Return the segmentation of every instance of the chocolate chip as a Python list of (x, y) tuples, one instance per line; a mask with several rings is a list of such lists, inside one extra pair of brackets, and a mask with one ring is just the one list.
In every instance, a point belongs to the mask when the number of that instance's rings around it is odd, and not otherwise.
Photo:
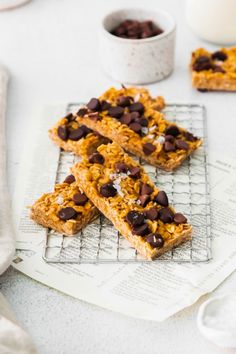
[(126, 96), (122, 96), (118, 98), (117, 101), (117, 105), (122, 106), (120, 107), (125, 107), (130, 106), (131, 102), (130, 97)]
[(132, 167), (129, 172), (130, 172), (129, 174), (129, 178), (130, 177), (134, 179), (137, 179), (141, 177), (141, 170), (137, 165), (136, 167)]
[(144, 214), (145, 214), (146, 218), (153, 221), (158, 219), (158, 212), (157, 208), (153, 207), (151, 208), (147, 210), (146, 210)]
[(114, 107), (110, 107), (108, 111), (108, 114), (112, 117), (116, 118), (120, 118), (123, 114), (124, 113), (124, 109), (122, 107), (118, 106)]
[(111, 106), (111, 104), (105, 100), (102, 100), (101, 103), (101, 111), (103, 111), (108, 110)]
[(150, 201), (151, 199), (149, 195), (141, 195), (140, 194), (139, 199), (141, 206), (145, 207)]
[(159, 210), (159, 219), (164, 223), (169, 223), (173, 222), (173, 220), (174, 216), (172, 211), (168, 208), (163, 208)]
[(123, 124), (129, 125), (132, 121), (131, 114), (127, 113), (126, 113), (120, 118), (120, 122)]
[(146, 195), (144, 194), (148, 195), (152, 194), (153, 190), (153, 189), (149, 184), (143, 183), (142, 184), (140, 190), (140, 195)]
[(134, 122), (134, 123), (129, 124), (129, 128), (138, 134), (141, 132), (142, 126), (138, 123)]
[(72, 175), (68, 175), (63, 182), (63, 183), (67, 183), (70, 184), (74, 182), (75, 182), (75, 178), (74, 175), (70, 174)]
[(187, 132), (183, 132), (185, 133), (183, 134), (188, 141), (193, 142), (197, 140), (197, 136), (196, 138), (192, 133), (185, 131)]
[(109, 197), (114, 197), (117, 193), (117, 191), (114, 186), (112, 182), (108, 182), (101, 186), (100, 190), (100, 194), (104, 197), (108, 198)]
[(57, 131), (59, 138), (63, 140), (64, 141), (66, 141), (68, 138), (68, 130), (66, 125), (62, 125), (58, 127)]
[(68, 138), (74, 141), (77, 141), (83, 137), (86, 136), (85, 130), (81, 127), (78, 128), (73, 130), (69, 132), (69, 134)]
[(175, 139), (172, 135), (165, 135), (165, 141), (170, 141), (168, 142), (174, 143)]
[(83, 193), (77, 192), (79, 193), (74, 194), (72, 200), (73, 198), (74, 203), (79, 206), (84, 206), (88, 200), (87, 196)]
[(138, 226), (133, 227), (132, 229), (132, 233), (139, 236), (143, 236), (147, 235), (150, 231), (148, 226), (145, 222), (145, 224)]
[(167, 194), (166, 195), (165, 191), (159, 191), (157, 195), (154, 197), (154, 201), (161, 205), (162, 206), (167, 207), (169, 204)]
[(189, 149), (189, 147), (188, 143), (183, 140), (178, 139), (177, 141), (176, 139), (176, 146), (178, 149), (187, 150)]
[(163, 247), (164, 243), (164, 239), (163, 238), (160, 234), (156, 233), (152, 233), (150, 234), (145, 238), (146, 242), (147, 242), (154, 248), (159, 248)]
[(214, 73), (225, 73), (225, 71), (222, 67), (215, 65), (214, 65), (212, 69)]
[(71, 113), (68, 114), (64, 117), (66, 118), (68, 122), (74, 121), (75, 119), (74, 115)]
[(116, 172), (119, 173), (127, 173), (128, 171), (128, 167), (125, 163), (119, 162), (115, 164)]
[(129, 211), (126, 216), (126, 220), (131, 227), (134, 227), (142, 225), (144, 222), (145, 217), (144, 214), (137, 211)]
[(89, 156), (89, 161), (90, 163), (94, 163), (103, 164), (105, 160), (104, 159), (104, 158), (100, 153), (96, 152), (94, 153), (93, 154)]
[(193, 65), (193, 70), (198, 72), (201, 71), (206, 70), (210, 70), (212, 68), (212, 64), (209, 57), (205, 56), (202, 56), (198, 57)]
[(70, 207), (66, 207), (59, 210), (59, 212), (57, 214), (60, 219), (64, 221), (72, 219), (75, 219), (76, 218), (78, 214), (76, 210), (74, 208)]
[(183, 214), (179, 213), (175, 213), (174, 216), (174, 222), (177, 224), (182, 224), (187, 223), (187, 219)]
[(168, 141), (167, 140), (164, 144), (164, 148), (165, 152), (174, 152), (176, 150), (175, 145), (171, 143)]
[(84, 129), (83, 130), (86, 135), (92, 132), (92, 130), (86, 126), (84, 125), (79, 126), (82, 128), (80, 129)]
[(99, 111), (101, 109), (101, 105), (99, 100), (96, 98), (92, 98), (87, 105), (87, 108), (92, 111)]
[(217, 51), (213, 53), (211, 57), (212, 57), (213, 60), (225, 61), (227, 59), (227, 55), (223, 52), (221, 51)]
[(196, 89), (200, 92), (204, 92), (202, 93), (207, 92), (210, 91), (208, 89), (198, 88)]
[(86, 113), (87, 115), (88, 111), (87, 108), (80, 108), (77, 113), (78, 116), (83, 117)]
[(180, 132), (177, 126), (173, 125), (171, 125), (168, 127), (167, 128), (165, 132), (166, 135), (171, 135), (175, 137), (179, 135), (180, 133)]
[(116, 36), (123, 38), (136, 39), (143, 39), (159, 35), (160, 34), (164, 31), (151, 21), (124, 20), (118, 26), (113, 29), (111, 33)]
[(132, 112), (140, 112), (138, 113), (143, 114), (144, 110), (144, 105), (140, 102), (136, 102), (132, 104), (131, 104), (129, 108), (129, 111)]
[(144, 118), (140, 118), (138, 122), (142, 125), (140, 126), (147, 127), (148, 125), (148, 120), (147, 119), (143, 117)]
[(152, 145), (154, 144), (149, 143), (145, 143), (143, 146), (143, 151), (145, 155), (149, 155), (153, 153), (156, 149), (156, 146)]

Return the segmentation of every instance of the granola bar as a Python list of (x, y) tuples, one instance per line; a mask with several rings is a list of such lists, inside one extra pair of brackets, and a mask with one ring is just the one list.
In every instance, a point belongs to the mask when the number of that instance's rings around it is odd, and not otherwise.
[(122, 146), (125, 150), (142, 158), (152, 165), (159, 167), (170, 172), (182, 163), (195, 149), (201, 145), (201, 140), (195, 137), (189, 132), (166, 120), (164, 116), (160, 111), (165, 105), (164, 99), (160, 97), (153, 99), (145, 89), (135, 88), (130, 87), (118, 90), (111, 88), (98, 99), (92, 98), (87, 105), (87, 110), (77, 114), (77, 121), (96, 131)]
[(218, 51), (211, 53), (201, 47), (192, 53), (191, 63), (192, 83), (193, 87), (194, 87), (201, 91), (215, 90), (226, 91), (236, 91), (236, 47), (230, 48), (223, 48)]
[[(84, 154), (91, 153), (96, 150), (99, 145), (107, 143), (109, 140), (101, 136), (85, 126), (86, 125), (81, 125), (75, 120), (76, 116), (71, 113), (66, 116), (58, 121), (53, 128), (49, 129), (49, 136), (54, 142), (57, 146), (61, 147), (64, 151), (74, 152), (76, 155), (83, 156)], [(83, 107), (78, 111), (83, 113)]]
[(191, 236), (192, 227), (188, 224), (185, 216), (180, 213), (176, 213), (174, 209), (169, 205), (168, 198), (165, 192), (158, 189), (153, 183), (140, 165), (133, 160), (118, 144), (113, 142), (107, 145), (102, 145), (98, 147), (96, 155), (98, 157), (94, 163), (94, 155), (85, 158), (79, 163), (75, 164), (72, 168), (72, 172), (75, 177), (78, 184), (94, 204), (114, 225), (119, 231), (131, 244), (137, 251), (147, 259), (153, 259), (190, 238)]
[(31, 208), (31, 218), (39, 224), (45, 227), (52, 228), (58, 232), (69, 236), (75, 234), (93, 220), (99, 215), (99, 211), (79, 188), (76, 183), (73, 175), (69, 175), (63, 183), (56, 184), (54, 191), (55, 192), (44, 194), (37, 200)]

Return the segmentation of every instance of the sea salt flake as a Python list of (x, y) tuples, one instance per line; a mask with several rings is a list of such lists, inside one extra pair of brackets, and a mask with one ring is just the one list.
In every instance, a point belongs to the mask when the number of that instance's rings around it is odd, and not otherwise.
[(143, 134), (148, 134), (149, 130), (147, 127), (143, 127), (142, 126), (141, 131)]
[(165, 140), (164, 136), (159, 136), (156, 140), (156, 142), (160, 144), (164, 144)]
[(134, 102), (138, 102), (140, 98), (140, 93), (139, 93), (135, 95), (134, 98)]
[(64, 199), (60, 194), (57, 198), (56, 203), (59, 205), (63, 204), (64, 200)]
[(157, 127), (155, 124), (154, 126), (150, 127), (149, 130), (150, 132), (154, 131)]

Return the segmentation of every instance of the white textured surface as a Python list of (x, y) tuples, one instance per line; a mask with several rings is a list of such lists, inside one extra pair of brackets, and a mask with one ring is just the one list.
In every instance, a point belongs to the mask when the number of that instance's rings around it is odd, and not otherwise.
[[(143, 0), (69, 0), (34, 0), (28, 5), (12, 12), (0, 13), (0, 61), (8, 67), (12, 75), (9, 92), (8, 120), (8, 170), (12, 192), (23, 143), (26, 137), (27, 125), (35, 109), (41, 109), (43, 104), (51, 102), (87, 100), (92, 96), (98, 95), (109, 86), (117, 84), (104, 75), (100, 69), (98, 59), (98, 44), (96, 36), (96, 29), (100, 17), (110, 9), (126, 6), (138, 5), (147, 7), (147, 2)], [(70, 298), (37, 283), (11, 269), (1, 279), (2, 291), (8, 298), (18, 318), (32, 336), (39, 350), (39, 354), (116, 353), (128, 353), (189, 354), (198, 354), (233, 353), (233, 351), (220, 349), (207, 342), (198, 332), (195, 319), (198, 306), (194, 306), (180, 313), (163, 323), (152, 323), (128, 318)], [(177, 21), (177, 48), (175, 72), (167, 79), (148, 88), (155, 94), (162, 94), (170, 101), (193, 101), (206, 104), (208, 114), (209, 138), (211, 148), (227, 151), (236, 151), (235, 130), (236, 107), (235, 102), (236, 93), (200, 93), (192, 89), (187, 68), (191, 51), (195, 48), (204, 44), (189, 31), (183, 19), (183, 0), (148, 0), (148, 7), (158, 7), (171, 12)], [(235, 274), (220, 287), (222, 291), (235, 287), (236, 278)]]

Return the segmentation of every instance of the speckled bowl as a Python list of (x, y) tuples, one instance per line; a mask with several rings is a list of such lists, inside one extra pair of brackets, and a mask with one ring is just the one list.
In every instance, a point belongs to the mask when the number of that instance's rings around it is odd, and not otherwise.
[[(114, 79), (122, 83), (137, 84), (144, 84), (159, 81), (165, 78), (172, 72), (174, 64), (175, 38), (176, 27), (174, 19), (166, 12), (162, 11), (154, 11), (142, 9), (122, 9), (110, 13), (103, 18), (100, 34), (100, 56), (102, 65), (105, 72)], [(125, 19), (131, 19), (143, 21), (146, 20), (151, 20), (159, 26), (165, 32), (156, 36), (144, 39), (126, 39), (118, 37), (110, 33), (113, 29)]]

